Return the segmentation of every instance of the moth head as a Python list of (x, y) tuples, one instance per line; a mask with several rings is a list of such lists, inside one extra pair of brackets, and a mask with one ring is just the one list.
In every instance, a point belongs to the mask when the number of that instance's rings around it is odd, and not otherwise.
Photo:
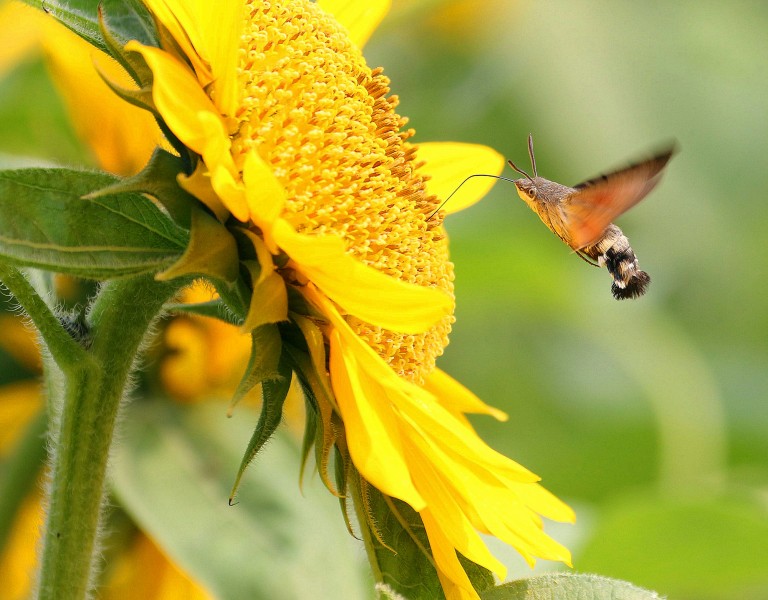
[(520, 178), (514, 182), (520, 197), (529, 204), (535, 202), (538, 192), (535, 180), (533, 179)]
[(538, 197), (539, 191), (536, 184), (536, 179), (531, 179), (521, 178), (514, 181), (519, 197), (528, 205), (535, 210), (539, 202)]
[(528, 151), (533, 172), (533, 177), (517, 166), (511, 160), (507, 161), (511, 168), (523, 176), (523, 178), (517, 179), (515, 183), (519, 195), (526, 203), (531, 204), (535, 203), (538, 192), (537, 187), (538, 176), (533, 147), (532, 133), (528, 135)]

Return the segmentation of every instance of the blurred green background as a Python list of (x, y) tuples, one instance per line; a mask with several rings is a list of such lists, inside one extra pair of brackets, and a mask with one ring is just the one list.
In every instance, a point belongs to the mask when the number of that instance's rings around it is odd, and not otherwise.
[[(654, 282), (645, 298), (618, 303), (611, 298), (609, 275), (578, 260), (518, 198), (512, 185), (501, 181), (483, 202), (446, 220), (457, 274), (457, 319), (451, 343), (439, 365), (484, 399), (510, 413), (508, 423), (474, 420), (491, 444), (541, 475), (546, 486), (577, 509), (577, 526), (550, 526), (549, 531), (574, 550), (574, 569), (626, 579), (679, 599), (768, 599), (768, 268), (766, 191), (768, 187), (768, 6), (764, 3), (553, 1), (545, 2), (419, 2), (402, 0), (365, 49), (370, 65), (383, 65), (418, 141), (448, 140), (484, 143), (527, 168), (526, 135), (534, 133), (540, 175), (569, 185), (626, 163), (674, 137), (682, 147), (654, 194), (618, 221)], [(69, 126), (40, 60), (32, 58), (0, 79), (0, 152), (4, 166), (30, 155), (57, 163), (81, 163), (86, 155)], [(531, 574), (527, 567), (503, 546), (493, 546), (511, 566), (511, 579)], [(0, 383), (23, 376), (3, 354)]]
[[(461, 2), (431, 11), (397, 11), (369, 45), (369, 62), (384, 65), (419, 140), (458, 140), (489, 144), (527, 169), (526, 135), (534, 133), (539, 174), (569, 186), (638, 158), (667, 140), (676, 138), (681, 148), (652, 196), (618, 220), (653, 281), (646, 297), (618, 303), (610, 296), (610, 276), (579, 261), (521, 201), (512, 185), (501, 181), (482, 203), (446, 219), (457, 276), (457, 323), (441, 366), (489, 402), (509, 411), (509, 423), (474, 420), (490, 443), (537, 472), (549, 488), (572, 503), (579, 517), (576, 528), (550, 528), (574, 550), (574, 568), (632, 580), (678, 599), (768, 598), (768, 173), (768, 5), (761, 3), (558, 1), (543, 2)], [(513, 576), (526, 575), (526, 567), (518, 562)]]

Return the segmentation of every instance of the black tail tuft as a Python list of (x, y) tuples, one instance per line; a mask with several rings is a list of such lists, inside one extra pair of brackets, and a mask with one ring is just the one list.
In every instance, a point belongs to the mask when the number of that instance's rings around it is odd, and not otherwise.
[(637, 270), (629, 279), (623, 287), (619, 286), (615, 280), (612, 285), (611, 290), (614, 298), (618, 300), (629, 299), (633, 299), (643, 295), (651, 281), (649, 276), (645, 271)]

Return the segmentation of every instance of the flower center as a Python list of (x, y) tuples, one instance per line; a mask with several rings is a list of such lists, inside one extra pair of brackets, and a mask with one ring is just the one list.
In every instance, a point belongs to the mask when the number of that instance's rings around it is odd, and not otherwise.
[[(238, 70), (243, 94), (236, 118), (241, 125), (233, 140), (233, 154), (240, 167), (248, 150), (255, 149), (269, 165), (286, 190), (288, 199), (283, 216), (303, 233), (336, 234), (345, 240), (349, 252), (370, 266), (399, 279), (424, 286), (435, 286), (452, 294), (453, 272), (439, 220), (426, 220), (437, 207), (437, 199), (426, 192), (423, 177), (417, 172), (416, 146), (407, 142), (414, 132), (402, 129), (407, 120), (396, 114), (397, 96), (389, 96), (389, 81), (378, 68), (372, 71), (340, 25), (309, 0), (291, 0), (278, 3), (247, 1), (247, 21), (241, 41)], [(453, 319), (451, 315), (423, 335), (405, 335), (372, 326), (352, 317), (347, 318), (352, 327), (400, 374), (420, 384), (444, 349)]]

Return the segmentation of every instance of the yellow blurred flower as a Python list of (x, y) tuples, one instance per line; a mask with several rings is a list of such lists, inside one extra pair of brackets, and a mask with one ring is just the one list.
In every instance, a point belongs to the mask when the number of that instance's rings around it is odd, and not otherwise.
[[(130, 41), (125, 50), (140, 55), (152, 72), (152, 104), (172, 133), (198, 158), (194, 172), (179, 180), (224, 223), (230, 216), (243, 225), (260, 267), (252, 288), (258, 315), (247, 320), (248, 328), (291, 320), (304, 334), (321, 378), (329, 376), (333, 395), (318, 399), (324, 422), (332, 410), (342, 418), (350, 458), (363, 478), (387, 495), (404, 500), (421, 514), (438, 572), (448, 598), (478, 598), (457, 557), (457, 552), (503, 577), (506, 569), (488, 552), (477, 532), (491, 533), (514, 546), (531, 564), (536, 556), (569, 562), (569, 552), (543, 533), (540, 515), (569, 522), (573, 517), (571, 510), (539, 486), (537, 476), (483, 444), (463, 415), (473, 411), (504, 417), (435, 367), (453, 321), (453, 275), (441, 213), (430, 218), (441, 202), (433, 192), (446, 190), (447, 174), (455, 184), (481, 164), (483, 172), (500, 172), (504, 160), (489, 148), (454, 144), (412, 144), (384, 74), (367, 66), (359, 50), (387, 10), (387, 2), (368, 2), (287, 0), (278, 4), (233, 0), (213, 4), (202, 0), (144, 0), (158, 24), (161, 49)], [(311, 307), (306, 314), (289, 313), (288, 295), (299, 295)], [(475, 188), (473, 201), (488, 190)]]
[(43, 510), (40, 501), (39, 494), (32, 494), (19, 508), (5, 544), (4, 548), (0, 549), (0, 582), (2, 582), (2, 597), (6, 600), (24, 600), (30, 597), (33, 575), (36, 565), (37, 557), (38, 537), (44, 518)]
[(126, 85), (130, 82), (130, 78), (114, 60), (88, 44), (67, 29), (51, 20), (47, 20), (42, 42), (52, 79), (65, 103), (70, 118), (80, 138), (93, 153), (96, 164), (108, 172), (121, 175), (130, 175), (138, 172), (145, 166), (155, 148), (162, 143), (163, 137), (152, 115), (136, 107), (116, 102), (113, 93), (91, 65), (95, 64), (109, 78)]
[[(168, 322), (163, 333), (163, 357), (160, 367), (163, 388), (174, 398), (181, 401), (196, 401), (213, 397), (228, 398), (232, 396), (247, 364), (251, 348), (251, 339), (236, 327), (218, 320), (194, 315), (177, 317)], [(210, 286), (196, 285), (184, 291), (182, 300), (188, 303), (205, 302), (214, 298)]]
[(98, 596), (103, 600), (214, 600), (214, 597), (205, 590), (165, 556), (160, 548), (148, 537), (140, 532), (133, 541), (129, 550), (120, 556), (111, 570), (105, 586)]
[(42, 30), (47, 20), (39, 11), (18, 2), (5, 0), (0, 3), (0, 38), (3, 42), (0, 46), (0, 75), (14, 67), (26, 57), (37, 50), (42, 36)]

